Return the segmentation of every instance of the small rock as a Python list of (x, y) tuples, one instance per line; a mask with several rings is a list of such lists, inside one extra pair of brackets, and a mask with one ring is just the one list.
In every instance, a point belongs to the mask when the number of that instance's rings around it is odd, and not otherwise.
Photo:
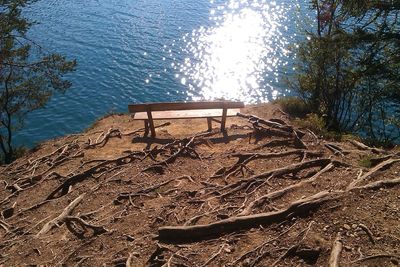
[(356, 224), (352, 224), (352, 228), (355, 229), (359, 226)]
[(230, 253), (233, 251), (229, 248), (227, 247), (224, 248), (225, 252)]
[(398, 264), (399, 266), (399, 261), (396, 259), (391, 259), (391, 263), (397, 266)]
[(344, 249), (347, 251), (352, 251), (352, 248), (348, 246), (344, 246)]
[(349, 230), (352, 228), (347, 224), (345, 224), (343, 225), (344, 229)]

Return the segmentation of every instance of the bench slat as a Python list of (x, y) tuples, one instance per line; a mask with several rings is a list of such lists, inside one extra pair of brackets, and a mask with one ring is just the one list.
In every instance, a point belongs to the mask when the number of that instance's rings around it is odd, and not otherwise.
[[(182, 119), (197, 118), (218, 117), (222, 117), (222, 110), (214, 109), (204, 109), (200, 110), (185, 110), (159, 111), (155, 111), (151, 112), (153, 119)], [(147, 112), (139, 112), (134, 114), (134, 120), (144, 120), (148, 119)], [(231, 117), (235, 115), (240, 112), (240, 109), (227, 109), (227, 116)]]
[(144, 112), (150, 109), (151, 111), (184, 110), (209, 109), (220, 109), (225, 108), (229, 109), (234, 108), (244, 108), (244, 102), (222, 101), (216, 101), (214, 102), (186, 102), (156, 103), (134, 104), (128, 105), (129, 112), (133, 113), (140, 112)]

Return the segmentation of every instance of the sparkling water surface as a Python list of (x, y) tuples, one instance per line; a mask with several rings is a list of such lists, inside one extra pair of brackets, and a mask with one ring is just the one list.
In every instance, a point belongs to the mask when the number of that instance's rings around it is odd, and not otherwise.
[(294, 45), (298, 37), (298, 24), (305, 20), (298, 18), (306, 13), (307, 1), (283, 0), (272, 1), (262, 0), (235, 0), (227, 1), (199, 0), (195, 1), (175, 0), (115, 0), (111, 1), (101, 0), (40, 0), (32, 5), (24, 14), (40, 23), (32, 27), (29, 36), (49, 52), (57, 52), (78, 60), (77, 70), (67, 76), (74, 84), (66, 93), (55, 95), (45, 108), (29, 114), (25, 128), (16, 135), (16, 143), (30, 146), (43, 140), (81, 131), (101, 116), (110, 112), (126, 112), (129, 103), (223, 99), (241, 100), (247, 103), (257, 103), (270, 101), (280, 95), (289, 93), (283, 79), (292, 73), (292, 56), (289, 52), (290, 45)]

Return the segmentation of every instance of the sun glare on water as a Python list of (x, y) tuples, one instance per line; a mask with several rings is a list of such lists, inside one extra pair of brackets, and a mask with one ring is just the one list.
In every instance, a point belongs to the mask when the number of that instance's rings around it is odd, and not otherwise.
[(184, 36), (184, 40), (186, 44), (186, 51), (190, 54), (179, 67), (182, 75), (181, 82), (188, 86), (192, 99), (196, 100), (207, 99), (228, 99), (239, 100), (249, 103), (269, 101), (268, 96), (276, 96), (276, 90), (272, 84), (277, 80), (277, 66), (282, 63), (282, 54), (287, 43), (280, 31), (280, 23), (285, 13), (283, 8), (270, 1), (237, 1), (233, 0), (223, 5), (216, 5), (210, 12), (210, 18), (215, 26), (207, 28), (202, 27)]

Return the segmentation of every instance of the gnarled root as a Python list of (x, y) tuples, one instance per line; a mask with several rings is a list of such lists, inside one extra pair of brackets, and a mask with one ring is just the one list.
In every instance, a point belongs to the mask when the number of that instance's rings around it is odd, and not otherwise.
[(339, 267), (340, 257), (343, 245), (340, 233), (338, 233), (336, 238), (334, 242), (333, 243), (329, 260), (329, 267)]
[(64, 222), (66, 218), (70, 215), (75, 208), (82, 200), (85, 196), (85, 193), (83, 193), (74, 200), (65, 208), (61, 214), (52, 220), (46, 223), (42, 228), (37, 234), (36, 236), (38, 237), (47, 233), (53, 228), (58, 225)]
[(292, 203), (286, 208), (277, 211), (271, 212), (238, 217), (232, 217), (227, 219), (204, 225), (184, 226), (166, 226), (158, 229), (159, 239), (165, 241), (172, 241), (174, 240), (181, 241), (205, 239), (214, 236), (218, 236), (226, 233), (273, 223), (284, 221), (293, 217), (303, 215), (318, 208), (324, 203), (338, 198), (342, 193), (341, 191), (333, 192), (324, 191), (319, 193)]

